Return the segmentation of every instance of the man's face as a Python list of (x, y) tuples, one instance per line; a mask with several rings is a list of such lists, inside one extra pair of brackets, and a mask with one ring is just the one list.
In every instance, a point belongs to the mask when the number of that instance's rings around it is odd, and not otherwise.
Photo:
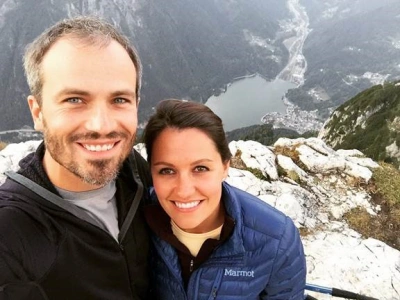
[(128, 54), (121, 45), (113, 40), (108, 46), (102, 47), (84, 44), (74, 39), (69, 39), (64, 37), (57, 41), (49, 50), (44, 57), (41, 68), (43, 81), (42, 96), (42, 105), (38, 106), (37, 99), (29, 95), (28, 100), (35, 125), (35, 129), (43, 131), (46, 148), (43, 164), (50, 179), (56, 186), (67, 190), (76, 191), (92, 190), (104, 185), (115, 178), (123, 162), (130, 152), (134, 143), (137, 126), (136, 69)]

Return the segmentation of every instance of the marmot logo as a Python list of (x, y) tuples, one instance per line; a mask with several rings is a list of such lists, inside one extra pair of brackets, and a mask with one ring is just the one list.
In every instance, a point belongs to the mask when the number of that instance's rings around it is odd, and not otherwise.
[(228, 269), (225, 269), (225, 271), (224, 275), (227, 276), (244, 277), (254, 277), (254, 271), (244, 271)]

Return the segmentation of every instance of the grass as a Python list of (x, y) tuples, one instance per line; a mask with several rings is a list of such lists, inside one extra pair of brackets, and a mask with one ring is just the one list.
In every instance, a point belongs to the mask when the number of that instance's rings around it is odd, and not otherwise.
[(343, 216), (350, 227), (362, 234), (365, 237), (371, 237), (382, 241), (396, 249), (400, 250), (400, 171), (392, 165), (381, 162), (380, 164), (381, 168), (375, 169), (371, 183), (368, 187), (368, 189), (372, 197), (372, 201), (375, 205), (379, 205), (381, 209), (376, 216), (370, 215), (365, 209), (355, 208)]
[(391, 206), (398, 204), (400, 205), (400, 174), (399, 170), (394, 167), (393, 165), (381, 162), (380, 164), (382, 168), (376, 169), (373, 175), (378, 193), (382, 194), (382, 195)]
[(267, 177), (265, 177), (261, 170), (254, 168), (247, 167), (244, 169), (252, 173), (253, 175), (259, 179), (266, 181), (269, 181)]
[(294, 171), (288, 171), (287, 176), (289, 178), (295, 182), (299, 184), (301, 183), (301, 180), (299, 175)]

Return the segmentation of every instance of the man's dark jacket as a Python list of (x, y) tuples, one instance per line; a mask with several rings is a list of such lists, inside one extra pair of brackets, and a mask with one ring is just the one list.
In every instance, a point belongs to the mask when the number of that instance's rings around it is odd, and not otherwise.
[[(63, 209), (24, 186), (9, 178), (0, 188), (0, 299), (27, 299), (31, 300), (42, 299), (146, 299), (148, 287), (148, 253), (149, 241), (147, 228), (143, 216), (141, 204), (135, 213), (134, 208), (130, 211), (131, 203), (140, 201), (140, 192), (147, 188), (150, 183), (150, 176), (146, 162), (135, 150), (124, 163), (116, 182), (117, 190), (117, 204), (120, 235), (117, 242), (109, 233)], [(31, 180), (52, 193), (56, 199), (59, 195), (47, 176), (42, 165), (44, 147), (42, 143), (35, 153), (31, 153), (20, 162), (21, 169), (18, 173)]]

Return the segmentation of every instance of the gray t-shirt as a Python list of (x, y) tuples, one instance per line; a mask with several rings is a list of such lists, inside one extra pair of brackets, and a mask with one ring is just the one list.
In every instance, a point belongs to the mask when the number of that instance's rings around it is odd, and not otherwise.
[(72, 204), (73, 204), (84, 212), (102, 229), (108, 232), (118, 241), (119, 228), (118, 225), (118, 216), (116, 204), (116, 196), (115, 198), (116, 189), (115, 180), (101, 188), (94, 190), (82, 192), (75, 192), (69, 191), (56, 187), (57, 190), (63, 199)]

